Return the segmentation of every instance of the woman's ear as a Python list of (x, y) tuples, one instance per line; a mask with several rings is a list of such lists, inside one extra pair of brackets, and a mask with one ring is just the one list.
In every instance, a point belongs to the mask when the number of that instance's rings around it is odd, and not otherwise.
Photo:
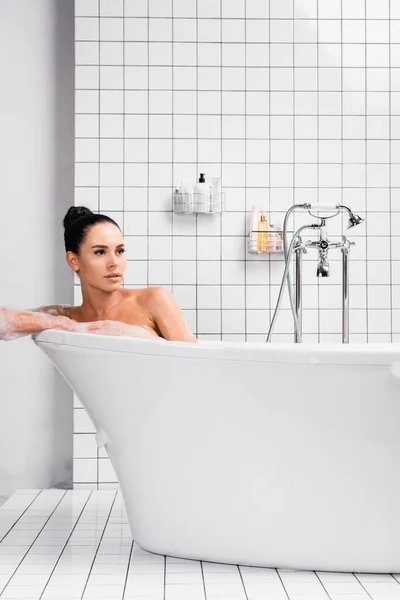
[(76, 272), (79, 273), (79, 260), (76, 254), (69, 250), (66, 254), (66, 258), (67, 262), (71, 269), (72, 269)]

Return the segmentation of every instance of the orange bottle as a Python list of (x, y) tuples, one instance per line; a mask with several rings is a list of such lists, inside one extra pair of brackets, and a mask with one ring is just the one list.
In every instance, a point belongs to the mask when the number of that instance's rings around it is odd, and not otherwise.
[(261, 211), (261, 215), (260, 220), (258, 224), (257, 245), (257, 252), (264, 252), (268, 251), (268, 223), (266, 218), (265, 211)]

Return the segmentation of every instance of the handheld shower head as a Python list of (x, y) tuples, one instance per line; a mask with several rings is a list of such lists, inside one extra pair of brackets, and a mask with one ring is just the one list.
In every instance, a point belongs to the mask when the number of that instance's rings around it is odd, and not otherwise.
[(365, 220), (358, 215), (353, 214), (355, 213), (350, 212), (349, 215), (348, 227), (347, 228), (349, 229), (363, 222)]
[(350, 208), (344, 205), (338, 205), (338, 208), (342, 208), (348, 211), (349, 217), (349, 219), (347, 228), (349, 229), (363, 222), (364, 222), (365, 219), (353, 213)]

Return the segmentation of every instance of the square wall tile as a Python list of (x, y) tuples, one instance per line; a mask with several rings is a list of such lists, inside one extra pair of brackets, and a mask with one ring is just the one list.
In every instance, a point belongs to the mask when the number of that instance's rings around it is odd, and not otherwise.
[[(269, 222), (281, 227), (286, 211), (294, 203), (344, 204), (366, 219), (363, 224), (348, 231), (346, 213), (328, 222), (328, 237), (334, 241), (344, 234), (355, 243), (350, 252), (350, 329), (352, 341), (386, 343), (399, 337), (400, 287), (400, 121), (400, 44), (393, 43), (400, 33), (400, 11), (396, 2), (301, 0), (282, 2), (247, 0), (75, 0), (75, 203), (113, 216), (123, 225), (128, 261), (123, 285), (133, 289), (160, 284), (173, 292), (192, 331), (203, 340), (264, 342), (278, 294), (284, 266), (283, 254), (259, 255), (247, 253), (250, 207), (266, 209)], [(330, 251), (331, 276), (326, 282), (315, 279), (316, 257), (309, 250), (303, 261), (303, 329), (306, 342), (341, 343), (341, 251)], [(95, 429), (78, 400), (74, 412), (76, 486), (118, 486), (105, 451), (98, 451), (94, 441)], [(202, 171), (208, 180), (220, 176), (225, 197), (225, 213), (212, 215), (172, 213), (173, 186), (194, 185)], [(288, 296), (284, 296), (274, 339), (277, 344), (293, 340), (293, 325)], [(310, 218), (307, 212), (296, 211), (288, 226), (291, 232)], [(75, 303), (82, 303), (79, 279), (75, 277)]]

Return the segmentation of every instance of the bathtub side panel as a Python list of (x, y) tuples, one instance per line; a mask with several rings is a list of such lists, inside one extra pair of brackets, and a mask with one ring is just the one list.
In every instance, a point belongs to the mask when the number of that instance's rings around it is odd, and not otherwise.
[(103, 430), (109, 440), (107, 448), (123, 492), (134, 538), (143, 548), (161, 554), (228, 563), (290, 568), (348, 571), (395, 572), (400, 571), (400, 516), (397, 508), (400, 488), (399, 451), (400, 408), (398, 379), (390, 375), (388, 367), (278, 363), (195, 359), (108, 352), (60, 347), (52, 357), (88, 410), (97, 429)]

